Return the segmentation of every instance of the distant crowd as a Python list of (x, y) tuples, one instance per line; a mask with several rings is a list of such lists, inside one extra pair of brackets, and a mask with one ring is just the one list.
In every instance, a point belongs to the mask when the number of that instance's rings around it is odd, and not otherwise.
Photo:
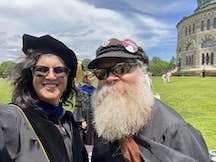
[(170, 72), (166, 72), (168, 73), (163, 73), (161, 79), (162, 77), (163, 83), (165, 83), (172, 81), (171, 80), (172, 73)]

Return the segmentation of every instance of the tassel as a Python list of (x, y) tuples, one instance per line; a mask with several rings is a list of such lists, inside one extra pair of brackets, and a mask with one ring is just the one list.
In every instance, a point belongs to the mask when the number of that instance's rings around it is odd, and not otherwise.
[(78, 85), (82, 83), (83, 73), (82, 62), (78, 60), (77, 63), (77, 68), (75, 81), (76, 85)]

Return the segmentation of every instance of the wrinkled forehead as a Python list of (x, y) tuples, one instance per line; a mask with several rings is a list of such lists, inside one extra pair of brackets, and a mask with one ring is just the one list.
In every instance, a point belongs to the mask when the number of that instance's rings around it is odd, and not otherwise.
[(138, 60), (134, 59), (129, 58), (131, 59), (127, 58), (104, 58), (99, 60), (98, 60), (97, 64), (97, 68), (111, 67), (112, 66), (117, 65), (115, 64), (125, 62), (132, 63), (133, 63), (137, 61)]

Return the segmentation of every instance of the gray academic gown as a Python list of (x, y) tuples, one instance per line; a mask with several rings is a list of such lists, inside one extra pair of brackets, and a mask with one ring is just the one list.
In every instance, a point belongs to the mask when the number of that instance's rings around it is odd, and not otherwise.
[[(39, 139), (39, 136), (33, 128), (29, 121), (23, 113), (18, 107), (9, 105), (4, 105), (0, 104), (0, 162), (55, 162), (87, 162), (87, 156), (86, 151), (82, 143), (78, 132), (72, 125), (72, 121), (68, 117), (64, 119), (69, 121), (63, 123), (65, 129), (68, 134), (67, 138), (63, 138), (54, 124), (50, 121), (46, 119), (43, 119), (44, 123), (40, 122), (43, 120), (40, 119), (34, 124), (38, 126), (37, 128), (42, 128), (46, 133), (47, 131), (48, 138)], [(36, 119), (41, 118), (41, 113), (37, 111), (33, 113)], [(50, 124), (47, 128), (36, 124), (46, 125), (46, 126)], [(70, 116), (70, 113), (65, 113), (66, 116)], [(55, 138), (57, 133), (59, 134), (58, 138)], [(41, 136), (41, 129), (39, 129), (39, 133)], [(53, 135), (55, 139), (51, 139)], [(34, 110), (30, 110), (31, 113)], [(51, 130), (54, 132), (48, 132)]]
[[(140, 132), (133, 136), (135, 141), (138, 145), (140, 155), (142, 160), (146, 162), (210, 162), (208, 151), (206, 145), (200, 132), (184, 121), (180, 115), (159, 100), (155, 99), (155, 102), (152, 109), (152, 114), (151, 118), (146, 126)], [(92, 162), (124, 162), (124, 159), (120, 151), (118, 140), (111, 143), (101, 137), (96, 140), (92, 155)]]

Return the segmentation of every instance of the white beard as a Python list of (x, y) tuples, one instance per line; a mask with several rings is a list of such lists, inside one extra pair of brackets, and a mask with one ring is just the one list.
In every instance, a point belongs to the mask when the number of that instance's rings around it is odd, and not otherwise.
[(132, 135), (138, 132), (142, 128), (146, 125), (151, 115), (151, 108), (153, 104), (153, 96), (152, 91), (148, 84), (147, 79), (142, 73), (137, 82), (129, 83), (125, 83), (120, 81), (110, 86), (109, 85), (105, 85), (100, 89), (96, 91), (93, 97), (92, 103), (94, 108), (94, 117), (95, 127), (98, 134), (100, 136), (102, 135), (106, 140), (113, 141), (119, 139), (123, 137)]

